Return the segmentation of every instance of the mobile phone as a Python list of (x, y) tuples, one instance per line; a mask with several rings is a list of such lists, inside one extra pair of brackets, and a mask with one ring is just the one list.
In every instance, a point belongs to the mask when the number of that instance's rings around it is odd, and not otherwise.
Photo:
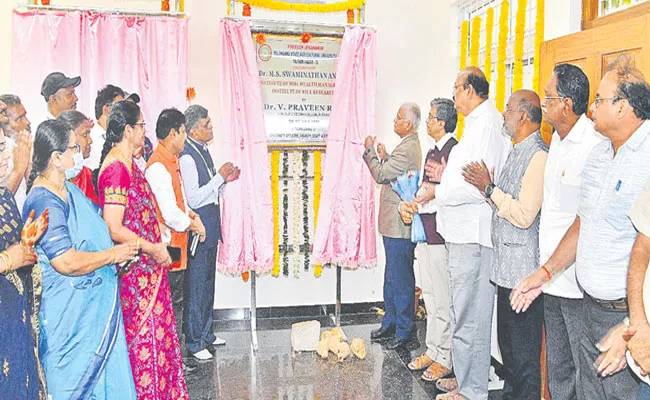
[(179, 262), (181, 259), (181, 249), (177, 247), (169, 246), (167, 246), (167, 249), (170, 255), (172, 262)]

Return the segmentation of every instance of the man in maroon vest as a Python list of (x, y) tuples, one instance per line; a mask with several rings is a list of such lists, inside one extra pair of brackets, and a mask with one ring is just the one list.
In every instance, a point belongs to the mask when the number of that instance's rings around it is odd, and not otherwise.
[[(436, 199), (424, 202), (416, 203), (400, 202), (400, 213), (405, 223), (410, 223), (415, 212), (420, 214), (425, 230), (427, 242), (418, 244), (415, 251), (422, 289), (422, 294), (427, 312), (426, 351), (409, 364), (408, 368), (414, 371), (425, 370), (421, 378), (431, 383), (449, 375), (452, 369), (451, 350), (450, 303), (447, 257), (444, 239), (436, 230), (436, 216), (437, 208)], [(453, 134), (457, 124), (457, 113), (452, 100), (437, 98), (432, 101), (427, 121), (427, 132), (434, 143), (426, 156), (425, 164), (432, 161), (443, 164), (447, 161), (452, 148), (458, 143)], [(439, 183), (439, 176), (432, 176), (424, 169), (421, 181), (435, 184)]]

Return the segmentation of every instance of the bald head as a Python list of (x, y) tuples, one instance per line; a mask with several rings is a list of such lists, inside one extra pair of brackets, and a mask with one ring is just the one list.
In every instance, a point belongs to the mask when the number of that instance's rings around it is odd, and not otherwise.
[(519, 90), (512, 94), (511, 98), (515, 107), (525, 112), (530, 122), (537, 125), (541, 124), (542, 116), (540, 98), (533, 90)]
[(477, 96), (482, 100), (488, 99), (489, 93), (489, 83), (487, 80), (483, 71), (477, 67), (472, 66), (466, 68), (459, 74), (459, 78), (464, 81), (467, 86), (471, 87)]

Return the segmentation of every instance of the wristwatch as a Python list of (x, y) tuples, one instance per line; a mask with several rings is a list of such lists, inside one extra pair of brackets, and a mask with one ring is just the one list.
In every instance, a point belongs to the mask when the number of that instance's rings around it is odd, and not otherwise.
[(485, 188), (485, 196), (488, 198), (490, 198), (496, 185), (493, 183), (489, 183)]

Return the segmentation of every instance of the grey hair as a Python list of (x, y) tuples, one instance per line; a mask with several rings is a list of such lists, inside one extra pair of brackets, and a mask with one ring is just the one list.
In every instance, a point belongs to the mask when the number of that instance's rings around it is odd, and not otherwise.
[(208, 117), (208, 110), (204, 107), (200, 105), (191, 105), (186, 109), (184, 113), (185, 117), (185, 127), (188, 134), (196, 125), (200, 120)]
[(450, 133), (454, 132), (456, 128), (458, 119), (457, 111), (452, 100), (444, 98), (434, 98), (430, 103), (430, 107), (436, 107), (436, 114), (437, 119), (444, 122), (445, 132)]
[(526, 113), (528, 118), (532, 123), (537, 124), (541, 124), (542, 118), (542, 111), (540, 107), (527, 99), (521, 99), (518, 104), (518, 108)]
[(414, 131), (417, 131), (421, 120), (421, 114), (420, 107), (415, 103), (406, 102), (402, 104), (400, 108), (404, 109), (407, 115), (407, 118), (412, 122)]
[(18, 105), (22, 105), (21, 100), (17, 95), (9, 94), (2, 94), (4, 95), (0, 95), (0, 100), (8, 106)]
[[(2, 94), (4, 95), (0, 95), (0, 101), (2, 101), (7, 107), (11, 106), (20, 105), (22, 104), (20, 99), (17, 95), (9, 94)], [(4, 123), (0, 123), (0, 129), (4, 129), (3, 130), (7, 129), (9, 123), (8, 121)]]

